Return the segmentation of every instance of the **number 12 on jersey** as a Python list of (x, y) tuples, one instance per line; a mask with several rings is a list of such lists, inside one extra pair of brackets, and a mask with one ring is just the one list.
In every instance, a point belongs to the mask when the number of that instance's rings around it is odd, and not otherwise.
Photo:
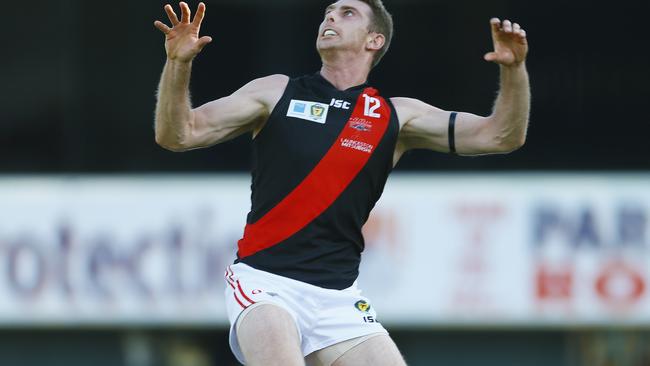
[(365, 101), (364, 115), (369, 117), (376, 118), (381, 118), (380, 114), (375, 112), (376, 110), (380, 108), (381, 104), (380, 100), (376, 98), (368, 96), (367, 94), (363, 94)]

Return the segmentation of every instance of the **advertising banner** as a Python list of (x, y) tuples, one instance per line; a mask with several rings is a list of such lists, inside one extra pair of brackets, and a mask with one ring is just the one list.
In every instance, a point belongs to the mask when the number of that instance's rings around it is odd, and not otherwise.
[[(604, 175), (393, 175), (364, 229), (366, 244), (358, 283), (377, 311), (381, 322), (408, 326), (547, 326), (616, 325), (650, 326), (650, 239), (648, 228), (650, 213), (650, 176)], [(234, 260), (237, 240), (241, 237), (250, 203), (250, 178), (244, 175), (199, 176), (147, 176), (56, 178), (0, 178), (0, 326), (25, 325), (176, 325), (209, 326), (227, 324), (223, 295), (225, 267)]]

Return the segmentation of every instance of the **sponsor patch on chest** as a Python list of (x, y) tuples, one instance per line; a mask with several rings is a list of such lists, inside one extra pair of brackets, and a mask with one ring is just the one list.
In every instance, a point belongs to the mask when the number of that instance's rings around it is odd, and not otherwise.
[(364, 152), (367, 153), (372, 153), (374, 146), (365, 142), (355, 140), (347, 138), (342, 138), (341, 141), (341, 146)]
[(307, 120), (313, 122), (324, 124), (326, 122), (329, 106), (329, 105), (322, 103), (308, 101), (296, 100), (291, 100), (287, 114), (288, 117), (292, 117)]

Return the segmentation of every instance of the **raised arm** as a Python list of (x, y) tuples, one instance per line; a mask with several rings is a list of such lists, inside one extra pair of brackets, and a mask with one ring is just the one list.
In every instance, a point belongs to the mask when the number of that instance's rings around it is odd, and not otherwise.
[(260, 129), (279, 99), (289, 78), (280, 74), (254, 80), (232, 94), (194, 109), (191, 105), (189, 87), (192, 61), (212, 39), (208, 37), (199, 37), (200, 26), (205, 14), (205, 4), (200, 3), (193, 21), (190, 21), (190, 8), (186, 3), (180, 2), (181, 20), (179, 20), (170, 4), (164, 7), (172, 26), (171, 28), (158, 20), (154, 24), (166, 37), (165, 46), (167, 54), (167, 60), (161, 78), (158, 91), (155, 118), (155, 139), (160, 146), (173, 151), (184, 151), (213, 145), (233, 138), (243, 133)]
[[(530, 106), (530, 89), (525, 63), (528, 47), (525, 31), (517, 24), (506, 20), (502, 22), (495, 18), (490, 21), (494, 46), (494, 51), (485, 55), (485, 60), (497, 63), (500, 67), (500, 88), (491, 116), (483, 117), (468, 113), (457, 113), (454, 125), (454, 134), (453, 139), (457, 153), (465, 155), (475, 155), (512, 152), (524, 144), (526, 136)], [(451, 113), (434, 107), (418, 100), (407, 98), (392, 98), (402, 125), (396, 153), (397, 159), (406, 149), (423, 148), (444, 152), (450, 152), (450, 117)]]

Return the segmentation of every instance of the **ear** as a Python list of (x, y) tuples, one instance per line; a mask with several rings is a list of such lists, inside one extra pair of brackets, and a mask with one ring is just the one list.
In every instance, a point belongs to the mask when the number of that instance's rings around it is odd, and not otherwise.
[(384, 45), (386, 40), (384, 35), (379, 33), (373, 32), (372, 32), (368, 34), (366, 46), (368, 50), (380, 50)]

